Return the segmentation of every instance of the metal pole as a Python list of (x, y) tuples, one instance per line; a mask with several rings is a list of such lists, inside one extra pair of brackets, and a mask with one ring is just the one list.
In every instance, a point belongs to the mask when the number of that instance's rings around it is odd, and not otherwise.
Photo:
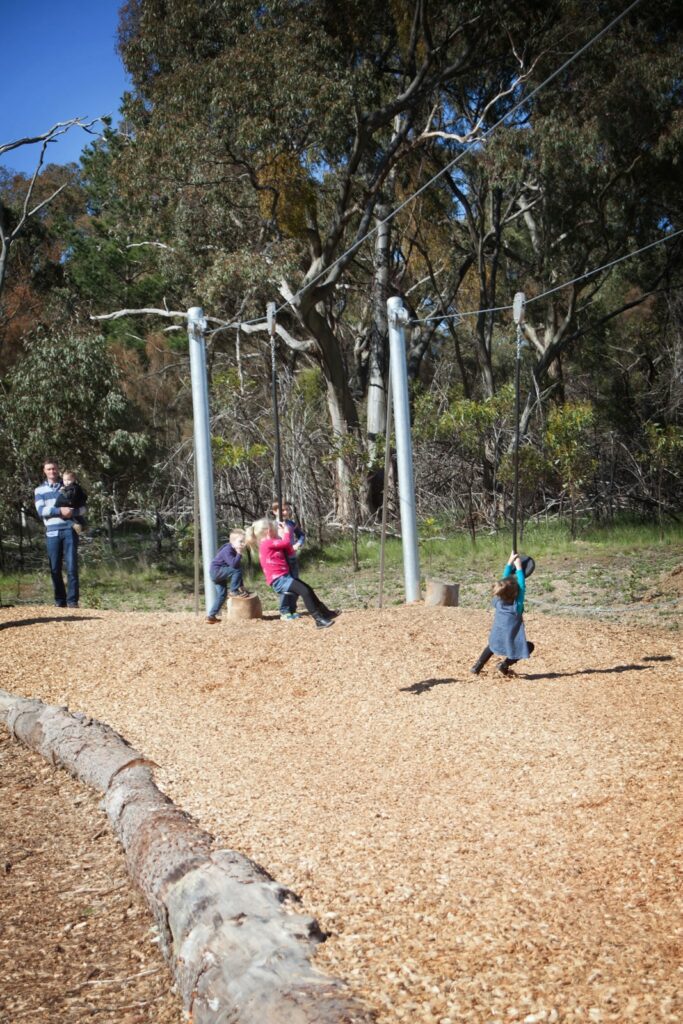
[(275, 435), (275, 446), (274, 471), (279, 514), (281, 520), (284, 520), (282, 489), (281, 458), (281, 452), (277, 387), (276, 353), (275, 340), (275, 303), (268, 303), (267, 308), (267, 319), (270, 336), (271, 352), (271, 383), (273, 414)]
[(519, 442), (520, 398), (520, 338), (521, 330), (519, 326), (517, 328), (517, 347), (515, 377), (515, 418), (516, 422), (515, 429), (514, 470), (513, 524), (513, 551), (518, 552), (517, 541), (517, 524), (519, 493)]
[(215, 598), (215, 586), (210, 576), (210, 564), (217, 550), (217, 544), (209, 411), (204, 334), (206, 327), (203, 311), (199, 306), (188, 309), (188, 325), (194, 429), (195, 469), (198, 489), (205, 604), (207, 613)]
[(404, 327), (409, 318), (400, 297), (392, 297), (387, 302), (390, 354), (390, 364), (393, 390), (399, 489), (399, 497), (406, 603), (421, 600), (417, 526), (415, 502), (409, 403)]
[(195, 615), (199, 615), (200, 565), (200, 540), (199, 517), (199, 504), (198, 485), (196, 467), (195, 462), (193, 478), (193, 506), (194, 536), (194, 609)]
[(378, 604), (379, 609), (383, 607), (383, 592), (385, 560), (387, 506), (387, 498), (389, 483), (391, 452), (392, 393), (391, 368), (390, 362), (387, 378), (385, 439), (385, 450), (382, 511), (381, 529), (380, 572)]
[(522, 339), (522, 325), (524, 318), (525, 296), (524, 292), (519, 292), (514, 295), (513, 306), (513, 318), (516, 324), (516, 354), (515, 377), (515, 438), (514, 461), (514, 486), (513, 509), (513, 551), (518, 552), (517, 524), (519, 497), (519, 443), (520, 421), (520, 370)]

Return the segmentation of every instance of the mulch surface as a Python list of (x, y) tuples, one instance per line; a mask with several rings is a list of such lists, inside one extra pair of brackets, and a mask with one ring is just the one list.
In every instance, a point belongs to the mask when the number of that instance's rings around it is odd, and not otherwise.
[(0, 744), (0, 1022), (26, 1021), (30, 1024), (65, 1024), (88, 1020), (113, 1024), (178, 1024), (181, 1018), (179, 1001), (172, 993), (173, 978), (153, 939), (149, 910), (141, 894), (131, 885), (122, 850), (114, 838), (96, 794), (12, 739), (2, 730)]
[[(528, 613), (526, 634), (538, 645), (533, 657), (505, 679), (491, 662), (478, 678), (468, 673), (488, 634), (490, 615), (481, 610), (412, 607), (345, 612), (330, 630), (316, 631), (308, 618), (210, 626), (192, 615), (22, 608), (0, 609), (0, 688), (88, 713), (110, 725), (158, 765), (157, 784), (224, 846), (244, 852), (299, 895), (329, 936), (316, 955), (320, 968), (345, 978), (384, 1024), (486, 1024), (631, 1021), (646, 1024), (680, 1021), (680, 841), (681, 633)], [(0, 976), (12, 978), (0, 995), (0, 1020), (67, 1021), (179, 1022), (182, 1016), (131, 882), (109, 893), (90, 892), (126, 882), (123, 864), (96, 800), (84, 787), (4, 737), (0, 842), (0, 897)], [(158, 971), (108, 988), (86, 982), (127, 978), (155, 967)], [(111, 925), (95, 927), (111, 900)], [(92, 937), (93, 961), (77, 944)], [(113, 991), (126, 1009), (112, 1017)], [(44, 1012), (50, 998), (58, 1002), (59, 1013)], [(155, 984), (133, 995), (132, 983)], [(75, 956), (66, 967), (66, 947), (74, 945)]]

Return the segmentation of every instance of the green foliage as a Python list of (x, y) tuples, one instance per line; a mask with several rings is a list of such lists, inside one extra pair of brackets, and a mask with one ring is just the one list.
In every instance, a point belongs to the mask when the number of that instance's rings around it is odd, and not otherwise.
[(649, 465), (657, 472), (670, 472), (680, 474), (683, 470), (683, 428), (673, 425), (663, 426), (653, 422), (645, 423), (646, 448), (641, 457), (642, 461)]
[(313, 409), (322, 410), (324, 403), (324, 389), (325, 387), (323, 375), (319, 367), (314, 366), (310, 367), (305, 367), (296, 374), (295, 381), (295, 389), (302, 397), (305, 405)]
[[(539, 486), (545, 482), (549, 484), (552, 471), (552, 464), (543, 452), (530, 444), (520, 445), (518, 462), (520, 495), (523, 501), (527, 500), (537, 493)], [(512, 486), (514, 482), (514, 451), (508, 451), (502, 458), (498, 468), (498, 478), (501, 484), (508, 486)]]
[(102, 337), (54, 336), (39, 338), (31, 345), (24, 358), (8, 375), (3, 429), (4, 443), (9, 451), (15, 484), (24, 488), (39, 477), (45, 457), (58, 457), (62, 465), (71, 466), (83, 475), (91, 491), (91, 501), (99, 493), (106, 494), (114, 480), (119, 494), (124, 494), (127, 486), (150, 453), (150, 441), (143, 429), (135, 430), (139, 415), (121, 390), (118, 372)]
[(454, 397), (444, 409), (433, 392), (417, 391), (414, 406), (414, 431), (417, 438), (431, 437), (440, 440), (449, 440), (458, 445), (464, 454), (473, 458), (480, 456), (486, 440), (509, 424), (511, 414), (514, 409), (514, 389), (509, 385), (499, 389), (496, 395), (483, 401)]
[(269, 456), (269, 448), (263, 444), (257, 444), (245, 445), (231, 442), (224, 438), (213, 436), (211, 442), (214, 466), (217, 471), (238, 467), (250, 462), (256, 462)]
[(549, 458), (555, 466), (562, 482), (562, 486), (573, 494), (577, 493), (586, 478), (595, 468), (595, 461), (590, 450), (589, 432), (594, 423), (594, 412), (589, 403), (568, 403), (562, 406), (554, 407), (549, 413), (545, 436)]

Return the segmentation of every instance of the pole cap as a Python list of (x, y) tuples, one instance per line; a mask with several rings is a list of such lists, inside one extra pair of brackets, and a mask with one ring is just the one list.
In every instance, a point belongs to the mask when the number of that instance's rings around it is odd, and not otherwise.
[(515, 293), (513, 301), (513, 319), (516, 324), (521, 324), (524, 320), (526, 298), (525, 297), (525, 293), (520, 291), (520, 292)]

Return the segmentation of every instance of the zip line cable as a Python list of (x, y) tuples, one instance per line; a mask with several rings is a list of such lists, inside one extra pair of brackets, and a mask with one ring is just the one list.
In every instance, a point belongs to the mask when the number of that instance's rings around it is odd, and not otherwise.
[[(675, 238), (683, 233), (683, 228), (662, 237), (638, 249), (584, 273), (570, 280), (546, 290), (540, 294), (526, 299), (526, 306), (560, 290), (612, 267), (639, 254)], [(460, 319), (466, 317), (510, 310), (514, 307), (510, 304), (481, 310), (459, 311), (452, 314), (445, 314), (424, 318), (416, 318), (409, 321), (412, 325), (452, 319)]]
[[(463, 151), (407, 198), (372, 229), (352, 245), (324, 270), (306, 284), (306, 290), (326, 276), (345, 259), (376, 234), (380, 227), (388, 223), (411, 202), (419, 196), (444, 174), (459, 163), (472, 147), (484, 141), (502, 124), (523, 107), (536, 95), (625, 17), (642, 1), (634, 0), (627, 8), (574, 53), (558, 68), (521, 100), (480, 136), (470, 141)], [(284, 302), (275, 310), (275, 315), (288, 306), (292, 306), (294, 301), (303, 289), (299, 289), (291, 299)]]
[[(683, 229), (679, 229), (631, 252), (555, 286), (539, 294), (526, 299), (527, 306), (563, 289), (636, 256), (650, 249), (674, 239), (683, 233)], [(512, 304), (483, 309), (460, 311), (450, 314), (441, 314), (423, 318), (414, 318), (408, 322), (413, 325), (457, 319), (491, 313), (508, 311), (513, 308)], [(233, 328), (238, 328), (245, 323), (249, 325), (266, 321), (264, 317), (255, 320), (243, 322), (239, 324), (227, 324), (206, 333), (207, 336), (222, 330)]]
[[(567, 60), (477, 138), (467, 143), (465, 149), (407, 198), (381, 221), (346, 250), (328, 267), (306, 284), (307, 289), (326, 276), (345, 259), (375, 235), (382, 226), (391, 222), (403, 209), (461, 161), (474, 146), (488, 140), (489, 136), (502, 124), (521, 109), (577, 59), (629, 14), (642, 0), (634, 0), (631, 4), (570, 56)], [(509, 310), (513, 306), (505, 305), (500, 307), (430, 318), (414, 322), (426, 322), (439, 319), (443, 320), (460, 316), (476, 315)], [(237, 329), (241, 326), (249, 326), (266, 323), (266, 317), (258, 317), (251, 320), (233, 324), (223, 325), (207, 333), (208, 336), (226, 329)], [(568, 286), (613, 264), (608, 264), (537, 296), (529, 302), (542, 298), (554, 291)], [(300, 288), (291, 299), (285, 301), (275, 309), (275, 315), (294, 304), (295, 299), (302, 293)], [(672, 235), (661, 241), (676, 237)], [(628, 259), (628, 255), (620, 259)]]

